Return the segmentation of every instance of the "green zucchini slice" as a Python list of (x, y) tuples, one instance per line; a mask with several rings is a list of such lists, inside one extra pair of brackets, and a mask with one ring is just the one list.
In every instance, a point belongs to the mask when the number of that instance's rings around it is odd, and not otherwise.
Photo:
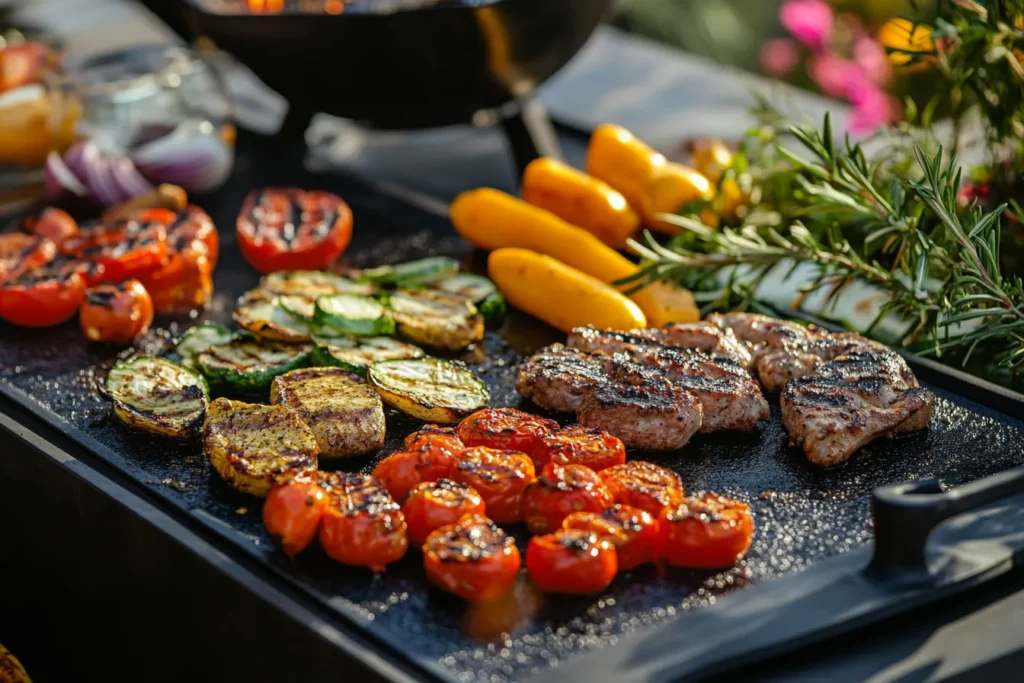
[(453, 423), (486, 405), (490, 395), (487, 386), (462, 363), (434, 358), (386, 361), (370, 365), (367, 378), (385, 403), (415, 418), (434, 423)]
[(291, 295), (282, 295), (275, 298), (274, 302), (295, 319), (308, 324), (312, 321), (315, 311), (315, 299), (309, 298), (305, 296)]
[(365, 377), (369, 366), (374, 363), (390, 360), (415, 359), (425, 357), (425, 352), (417, 346), (388, 337), (324, 337), (314, 336), (315, 347), (310, 360), (312, 366), (340, 367)]
[(389, 304), (400, 335), (416, 343), (453, 350), (460, 350), (482, 339), (484, 334), (484, 320), (472, 302), (463, 297), (445, 293), (425, 290), (398, 290), (391, 294)]
[(196, 358), (196, 365), (206, 378), (219, 386), (239, 391), (261, 390), (269, 387), (274, 377), (294, 369), (304, 366), (313, 348), (311, 344), (286, 344), (247, 339), (237, 339), (228, 344), (211, 347)]
[(205, 379), (196, 372), (170, 360), (148, 356), (144, 356), (117, 363), (107, 377), (105, 389), (113, 400), (115, 415), (128, 427), (167, 437), (182, 438), (190, 436), (202, 425), (207, 411), (209, 390)]
[(425, 258), (400, 264), (381, 266), (361, 271), (358, 280), (384, 286), (409, 287), (421, 286), (445, 274), (458, 272), (459, 262), (451, 257), (426, 257)]
[(314, 300), (320, 296), (344, 293), (367, 296), (374, 293), (375, 287), (370, 283), (354, 281), (329, 272), (301, 270), (297, 271), (281, 271), (268, 274), (260, 280), (259, 288), (278, 296), (301, 296)]
[(233, 317), (239, 326), (260, 338), (266, 340), (296, 343), (310, 341), (310, 331), (308, 325), (284, 309), (271, 294), (258, 289), (246, 293), (240, 299), (234, 311)]
[(181, 358), (183, 364), (192, 367), (196, 356), (212, 346), (229, 343), (235, 337), (235, 333), (223, 325), (211, 322), (203, 322), (202, 324), (192, 327), (180, 338), (175, 347), (175, 351)]
[(506, 302), (491, 280), (482, 276), (470, 274), (456, 273), (438, 280), (433, 286), (440, 291), (464, 297), (472, 301), (487, 322), (493, 322), (502, 318), (507, 312)]
[(314, 319), (316, 324), (333, 328), (347, 335), (360, 336), (376, 336), (393, 334), (395, 330), (395, 322), (385, 307), (371, 298), (345, 294), (320, 297), (316, 301)]

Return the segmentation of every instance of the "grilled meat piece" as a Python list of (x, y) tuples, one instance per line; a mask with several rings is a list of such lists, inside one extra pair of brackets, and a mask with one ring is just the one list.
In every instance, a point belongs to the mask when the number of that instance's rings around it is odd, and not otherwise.
[(736, 362), (739, 366), (747, 370), (752, 368), (754, 361), (753, 355), (748, 347), (735, 334), (732, 329), (720, 327), (709, 321), (699, 321), (691, 323), (669, 323), (661, 331), (666, 346), (693, 349), (707, 353), (717, 358), (729, 359)]
[(516, 388), (519, 394), (545, 409), (557, 412), (572, 412), (576, 410), (586, 393), (607, 381), (604, 361), (582, 352), (557, 343), (541, 350), (528, 359), (518, 370)]
[(698, 397), (663, 378), (648, 374), (644, 383), (631, 383), (623, 381), (612, 381), (594, 389), (585, 396), (576, 414), (580, 425), (601, 428), (616, 436), (629, 446), (650, 450), (672, 450), (682, 448), (700, 428), (703, 409)]
[(617, 353), (649, 369), (658, 371), (666, 378), (699, 398), (703, 407), (702, 432), (725, 430), (753, 430), (758, 420), (769, 417), (769, 407), (756, 381), (734, 361), (726, 358), (717, 358), (696, 350), (670, 348), (647, 342), (647, 336), (586, 328), (576, 328), (567, 340), (569, 346), (592, 353)]
[(843, 463), (859, 448), (879, 436), (902, 434), (922, 429), (928, 424), (935, 398), (929, 391), (920, 387), (906, 363), (897, 353), (872, 343), (865, 346), (858, 345), (850, 352), (822, 364), (810, 374), (790, 382), (782, 393), (782, 418), (792, 442), (800, 446), (812, 463), (825, 466)]

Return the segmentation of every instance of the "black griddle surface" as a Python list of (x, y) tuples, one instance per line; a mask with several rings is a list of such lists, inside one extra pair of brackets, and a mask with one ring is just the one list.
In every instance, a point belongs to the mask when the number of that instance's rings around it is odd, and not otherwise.
[[(484, 608), (470, 608), (428, 586), (416, 550), (381, 576), (335, 564), (314, 547), (292, 563), (273, 547), (261, 524), (259, 500), (234, 492), (215, 475), (196, 442), (184, 445), (133, 435), (121, 427), (95, 387), (116, 359), (117, 349), (86, 344), (76, 323), (49, 330), (27, 330), (0, 323), (0, 392), (45, 414), (94, 453), (152, 490), (172, 507), (200, 521), (342, 616), (350, 618), (437, 676), (465, 680), (496, 681), (525, 678), (531, 670), (554, 664), (592, 648), (613, 645), (621, 635), (713, 603), (718, 595), (801, 569), (821, 559), (865, 545), (871, 540), (869, 496), (875, 486), (933, 476), (954, 485), (1024, 463), (1024, 424), (936, 387), (938, 399), (930, 430), (901, 440), (873, 442), (842, 468), (823, 471), (810, 468), (800, 453), (788, 448), (776, 404), (771, 418), (752, 433), (699, 436), (682, 451), (666, 455), (632, 453), (679, 471), (689, 491), (712, 490), (747, 501), (753, 508), (757, 530), (749, 555), (739, 566), (721, 573), (672, 570), (660, 574), (648, 566), (619, 576), (605, 594), (571, 598), (539, 595), (524, 578), (504, 602)], [(290, 183), (335, 190), (349, 200), (355, 216), (356, 237), (345, 258), (355, 266), (401, 261), (436, 253), (458, 255), (479, 266), (480, 255), (469, 254), (446, 221), (353, 180), (303, 177)], [(514, 313), (499, 330), (488, 331), (484, 350), (463, 356), (492, 389), (492, 406), (524, 406), (511, 387), (518, 359), (563, 335), (523, 316)], [(201, 318), (228, 322), (234, 297), (257, 282), (257, 275), (243, 263), (234, 244), (233, 218), (247, 188), (260, 184), (286, 184), (265, 172), (257, 182), (245, 183), (249, 171), (211, 201), (199, 203), (212, 213), (221, 231), (222, 243), (215, 306)], [(367, 471), (419, 424), (393, 413), (388, 416), (388, 440), (380, 455), (345, 461), (343, 469)], [(138, 347), (145, 352), (161, 352), (192, 320), (161, 320)], [(521, 528), (514, 530), (522, 546), (528, 534)]]

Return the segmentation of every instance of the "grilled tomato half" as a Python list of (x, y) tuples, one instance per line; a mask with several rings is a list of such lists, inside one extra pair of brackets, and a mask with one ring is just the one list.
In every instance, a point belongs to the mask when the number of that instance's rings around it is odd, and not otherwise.
[(241, 251), (247, 262), (262, 273), (284, 270), (322, 270), (331, 265), (345, 249), (351, 240), (353, 220), (349, 206), (339, 197), (331, 193), (290, 188), (267, 188), (252, 191), (244, 200), (236, 225), (236, 234)]
[(501, 596), (512, 586), (521, 567), (521, 557), (513, 538), (508, 536), (491, 520), (480, 514), (465, 515), (456, 523), (440, 527), (428, 536), (423, 547), (425, 571), (429, 580), (438, 587), (465, 600), (476, 603), (490, 602)]
[(422, 545), (430, 533), (440, 527), (455, 523), (466, 514), (485, 514), (485, 504), (480, 494), (470, 487), (447, 479), (418, 484), (409, 494), (402, 508), (408, 527), (409, 538), (416, 544)]
[(328, 504), (320, 524), (318, 538), (323, 549), (331, 558), (343, 564), (368, 567), (375, 572), (383, 571), (390, 564), (402, 558), (408, 547), (406, 522), (400, 508), (380, 481), (370, 476), (341, 473), (333, 473), (321, 479), (328, 496)]
[(576, 464), (585, 466), (597, 472), (625, 463), (626, 459), (625, 447), (622, 441), (601, 429), (573, 425), (540, 437), (532, 452), (536, 467), (542, 467), (550, 461), (560, 465)]
[(532, 533), (539, 534), (549, 533), (560, 529), (565, 518), (574, 512), (602, 512), (613, 503), (611, 495), (598, 475), (587, 467), (580, 465), (569, 465), (563, 466), (550, 462), (544, 468), (539, 477), (526, 488), (522, 501), (522, 517)]
[(682, 480), (675, 472), (645, 461), (630, 461), (602, 471), (600, 475), (616, 503), (643, 509), (656, 516), (666, 507), (680, 504), (684, 497)]
[(450, 478), (473, 488), (483, 497), (489, 517), (498, 523), (509, 523), (523, 521), (521, 506), (523, 494), (529, 484), (535, 480), (535, 469), (529, 457), (517, 451), (475, 447), (465, 451), (459, 459)]
[(552, 420), (536, 416), (511, 408), (482, 409), (463, 419), (458, 428), (459, 435), (463, 443), (468, 447), (478, 446), (522, 452), (528, 454), (532, 453), (537, 442), (543, 437), (558, 429), (558, 424)]
[(576, 529), (563, 530), (554, 533), (531, 538), (526, 550), (526, 567), (533, 581), (543, 590), (547, 592), (573, 594), (584, 594), (602, 591), (611, 583), (618, 569), (617, 555), (613, 545), (606, 539), (593, 532)]
[(691, 568), (722, 568), (730, 566), (743, 556), (752, 541), (754, 526), (750, 508), (745, 503), (712, 493), (695, 497), (687, 497), (678, 505), (665, 508), (659, 518), (662, 552), (666, 561), (673, 566)]
[(579, 529), (593, 532), (606, 539), (616, 548), (619, 570), (628, 570), (642, 564), (657, 562), (660, 554), (660, 541), (658, 520), (649, 513), (643, 510), (623, 505), (615, 505), (602, 512), (580, 512), (569, 515), (563, 522), (563, 529)]

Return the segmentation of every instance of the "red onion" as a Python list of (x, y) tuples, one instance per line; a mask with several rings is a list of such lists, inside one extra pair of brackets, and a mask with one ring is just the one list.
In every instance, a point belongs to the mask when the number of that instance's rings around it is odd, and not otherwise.
[(203, 192), (210, 191), (221, 185), (230, 173), (233, 160), (232, 150), (209, 122), (185, 121), (165, 136), (149, 141), (137, 148), (132, 155), (132, 159), (140, 172), (152, 183), (166, 182), (181, 186), (188, 191)]
[(103, 206), (110, 206), (126, 200), (130, 196), (119, 187), (114, 180), (110, 171), (110, 165), (111, 159), (103, 155), (97, 146), (91, 142), (87, 142), (82, 154), (82, 161), (86, 174), (85, 182), (94, 201)]
[(47, 195), (52, 199), (58, 199), (67, 192), (84, 198), (88, 193), (88, 189), (68, 167), (65, 162), (56, 151), (51, 151), (47, 157), (43, 174)]
[(126, 157), (112, 157), (110, 165), (111, 174), (115, 183), (130, 197), (141, 195), (151, 191), (154, 187), (138, 170), (132, 160)]

